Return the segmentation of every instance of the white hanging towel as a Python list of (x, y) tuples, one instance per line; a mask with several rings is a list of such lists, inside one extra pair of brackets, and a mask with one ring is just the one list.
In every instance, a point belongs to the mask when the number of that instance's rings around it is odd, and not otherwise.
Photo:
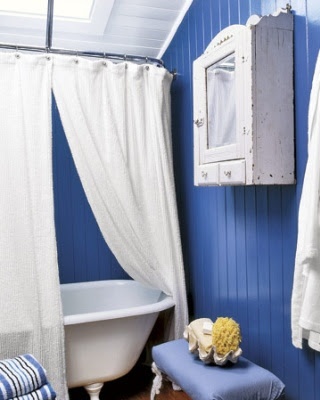
[(320, 144), (320, 54), (319, 53), (314, 74), (309, 106), (308, 123), (308, 158), (299, 209), (298, 226), (298, 237), (295, 264), (294, 281), (292, 295), (292, 341), (294, 346), (302, 349), (302, 340), (306, 338), (310, 347), (320, 352), (320, 250), (320, 206), (319, 202), (320, 186), (320, 158), (319, 154)]

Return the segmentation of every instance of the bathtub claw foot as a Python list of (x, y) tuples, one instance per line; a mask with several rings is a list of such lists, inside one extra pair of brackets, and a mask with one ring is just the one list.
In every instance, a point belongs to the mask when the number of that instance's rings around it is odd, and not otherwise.
[(84, 387), (89, 395), (90, 396), (90, 400), (99, 400), (99, 395), (102, 388), (104, 384), (105, 383), (94, 383), (89, 385), (88, 385)]

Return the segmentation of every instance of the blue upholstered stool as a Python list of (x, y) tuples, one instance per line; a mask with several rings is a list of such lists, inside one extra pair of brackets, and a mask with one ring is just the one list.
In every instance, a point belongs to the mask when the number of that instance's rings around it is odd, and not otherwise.
[(152, 351), (153, 363), (152, 367), (153, 371), (156, 375), (154, 379), (151, 394), (151, 400), (158, 394), (161, 387), (162, 379), (162, 375), (168, 378), (173, 384), (173, 388), (177, 390), (181, 389), (187, 393), (193, 400), (273, 400), (284, 399), (284, 386), (283, 382), (270, 372), (263, 368), (242, 357), (241, 356), (236, 364), (226, 365), (222, 367), (214, 365), (205, 364), (195, 355), (189, 352), (187, 340), (179, 339), (159, 345), (153, 347)]

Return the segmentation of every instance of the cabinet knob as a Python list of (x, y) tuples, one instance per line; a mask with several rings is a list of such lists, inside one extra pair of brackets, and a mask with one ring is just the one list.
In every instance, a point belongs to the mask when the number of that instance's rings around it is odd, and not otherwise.
[(203, 124), (204, 123), (203, 118), (199, 118), (195, 120), (194, 123), (197, 127), (201, 127)]

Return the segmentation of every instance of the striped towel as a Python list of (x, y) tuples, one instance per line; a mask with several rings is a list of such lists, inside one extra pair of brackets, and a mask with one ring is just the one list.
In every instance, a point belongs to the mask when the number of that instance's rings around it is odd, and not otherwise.
[(11, 399), (9, 400), (52, 400), (56, 399), (56, 394), (53, 389), (49, 382), (38, 389), (27, 394)]
[[(46, 372), (39, 362), (30, 354), (26, 354), (10, 359), (0, 361), (0, 400), (6, 400), (19, 398), (24, 399), (37, 399), (42, 400), (55, 398), (55, 393), (47, 381)], [(35, 394), (33, 397), (25, 397), (26, 395), (30, 395)], [(39, 396), (37, 397), (37, 392), (39, 392)]]

